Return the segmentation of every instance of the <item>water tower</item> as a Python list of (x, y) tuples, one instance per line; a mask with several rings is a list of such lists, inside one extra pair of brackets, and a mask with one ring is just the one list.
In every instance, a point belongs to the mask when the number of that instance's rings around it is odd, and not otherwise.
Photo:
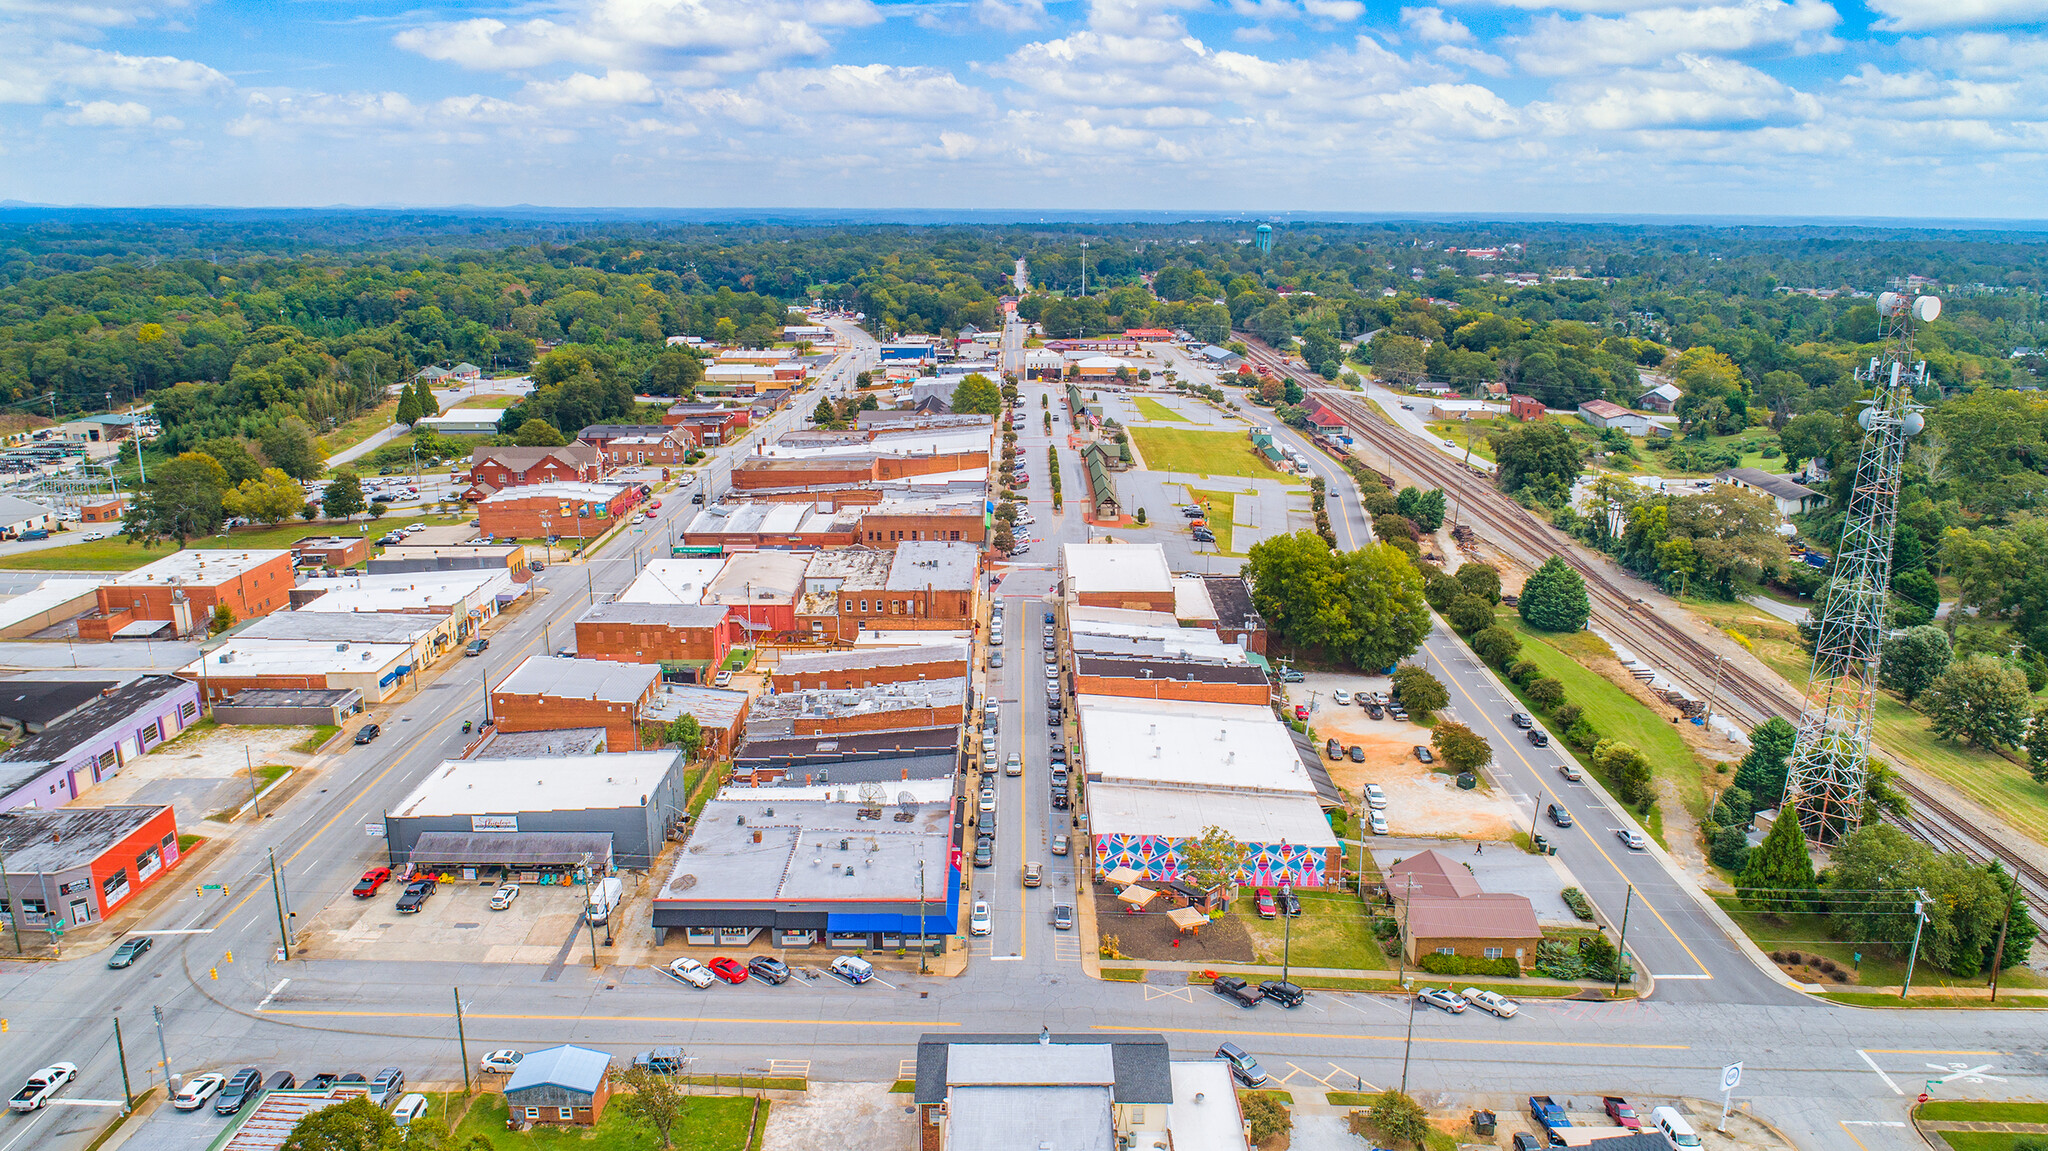
[(1256, 230), (1256, 247), (1261, 254), (1269, 254), (1272, 246), (1272, 227), (1267, 224), (1260, 224)]

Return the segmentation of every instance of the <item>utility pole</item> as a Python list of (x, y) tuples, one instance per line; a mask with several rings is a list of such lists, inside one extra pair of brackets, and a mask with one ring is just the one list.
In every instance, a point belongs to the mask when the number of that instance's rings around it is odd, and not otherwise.
[(257, 778), (254, 770), (252, 754), (249, 748), (245, 744), (245, 763), (249, 776), (252, 792), (252, 805), (258, 820), (262, 818), (260, 807), (260, 792), (257, 785)]
[(152, 1009), (167, 1088), (167, 1094), (175, 1094), (179, 1079), (171, 1070), (163, 1032), (163, 1015), (160, 1007), (153, 1007)]
[(11, 882), (6, 869), (4, 851), (0, 851), (0, 897), (5, 899), (8, 909), (8, 916), (18, 956), (24, 954), (19, 928), (20, 914), (19, 902), (12, 891)]
[(122, 1039), (122, 1033), (119, 1019), (116, 1015), (113, 1019), (113, 1025), (117, 1051), (124, 1087), (122, 1113), (127, 1114), (132, 1106), (134, 1094)]
[(589, 917), (590, 897), (590, 869), (591, 857), (589, 853), (584, 853), (582, 857), (583, 887), (586, 898), (586, 909), (584, 916), (589, 932), (592, 954), (592, 963), (594, 971), (600, 966), (595, 931), (596, 924)]
[(2002, 915), (1998, 938), (1995, 948), (1993, 966), (1990, 983), (1990, 1000), (1995, 1003), (1997, 995), (2003, 956), (2012, 907), (2017, 898), (2017, 882), (2009, 895), (2008, 902)]
[(1415, 1017), (1418, 1009), (1418, 1001), (1416, 996), (1409, 994), (1406, 1002), (1409, 1010), (1402, 1065), (1401, 1093), (1406, 1096), (1408, 1088), (1408, 1075)]
[(1399, 970), (1396, 981), (1405, 989), (1405, 958), (1406, 954), (1409, 905), (1412, 901), (1413, 878), (1407, 881), (1407, 894), (1409, 898), (1403, 900), (1401, 932), (1398, 942), (1399, 961)]
[(269, 852), (269, 863), (280, 936), (280, 955), (283, 960), (290, 961), (290, 941), (284, 904), (284, 900), (273, 848)]
[(1621, 974), (1626, 958), (1625, 943), (1627, 922), (1632, 904), (1633, 886), (1631, 883), (1627, 889), (1624, 911), (1616, 947), (1617, 953), (1615, 961), (1613, 991), (1614, 995), (1618, 996)]
[(473, 1090), (469, 1063), (466, 1051), (466, 1038), (463, 1021), (463, 1007), (458, 988), (454, 988), (455, 1019), (458, 1035), (459, 1055), (462, 1063), (466, 1095)]
[(1291, 923), (1293, 916), (1287, 913), (1287, 909), (1284, 905), (1281, 910), (1283, 915), (1283, 962), (1282, 983), (1289, 982), (1289, 971), (1291, 959)]
[(1914, 913), (1916, 918), (1914, 935), (1909, 954), (1909, 960), (1901, 990), (1901, 998), (1905, 1000), (1910, 994), (1910, 988), (1922, 931), (1927, 918), (1924, 912), (1924, 902), (1930, 897), (1922, 890), (1918, 892), (1920, 898), (1914, 902)]
[(918, 933), (919, 937), (918, 944), (921, 975), (928, 973), (927, 961), (928, 951), (928, 929), (925, 917), (926, 892), (925, 885), (925, 862), (920, 858), (918, 867), (919, 919)]

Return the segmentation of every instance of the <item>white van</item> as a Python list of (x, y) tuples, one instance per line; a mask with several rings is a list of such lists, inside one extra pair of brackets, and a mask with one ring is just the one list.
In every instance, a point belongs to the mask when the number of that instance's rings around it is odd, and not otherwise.
[(423, 1094), (407, 1094), (398, 1104), (391, 1113), (393, 1120), (398, 1127), (405, 1127), (428, 1111), (429, 1101)]
[(596, 926), (604, 926), (609, 915), (621, 902), (623, 891), (622, 881), (616, 877), (606, 877), (591, 886), (586, 912), (587, 923)]
[(1651, 1116), (1653, 1125), (1663, 1135), (1674, 1151), (1699, 1151), (1701, 1141), (1687, 1122), (1673, 1107), (1661, 1106), (1654, 1109)]

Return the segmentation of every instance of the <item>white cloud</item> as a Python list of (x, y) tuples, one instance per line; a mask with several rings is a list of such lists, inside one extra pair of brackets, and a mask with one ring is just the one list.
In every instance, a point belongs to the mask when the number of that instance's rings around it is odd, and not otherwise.
[(61, 42), (0, 64), (0, 103), (46, 103), (62, 94), (113, 91), (127, 93), (157, 93), (200, 96), (233, 86), (226, 76), (206, 65), (172, 56), (137, 56)]
[(1992, 119), (2010, 117), (2024, 108), (2018, 85), (1938, 77), (1925, 71), (1903, 74), (1887, 73), (1867, 61), (1856, 74), (1844, 78), (1842, 84), (1849, 97), (1845, 111), (1882, 109), (1885, 116), (1904, 120)]
[(1537, 21), (1528, 35), (1516, 39), (1516, 59), (1524, 70), (1536, 75), (1564, 76), (1591, 70), (1656, 62), (1684, 53), (1729, 53), (1786, 44), (1801, 52), (1841, 47), (1827, 31), (1841, 21), (1838, 12), (1824, 0), (1746, 0), (1737, 5), (1698, 8), (1664, 7), (1617, 17), (1582, 16), (1574, 20), (1552, 15)]
[(1449, 17), (1438, 7), (1402, 8), (1400, 15), (1402, 24), (1419, 38), (1427, 42), (1440, 43), (1470, 43), (1474, 38), (1470, 29), (1454, 17)]
[(1900, 49), (1908, 57), (1973, 76), (2048, 76), (2048, 37), (2015, 37), (1993, 33), (1964, 33), (1950, 36), (1910, 39), (1901, 42)]
[(1629, 70), (1598, 80), (1563, 85), (1553, 94), (1558, 98), (1534, 107), (1562, 131), (1585, 126), (1599, 132), (1651, 128), (1720, 128), (1796, 124), (1821, 117), (1820, 101), (1752, 67), (1730, 60), (1686, 54), (1679, 57), (1671, 68), (1655, 71)]
[(961, 82), (944, 69), (871, 64), (862, 66), (839, 65), (823, 69), (798, 69), (764, 74), (755, 82), (756, 95), (770, 106), (795, 117), (842, 116), (867, 119), (939, 121), (956, 118), (974, 118), (989, 115), (994, 107), (986, 94)]
[(1182, 35), (1186, 29), (1174, 11), (1206, 7), (1206, 0), (1090, 0), (1087, 24), (1091, 30), (1115, 35), (1169, 38)]
[(1046, 16), (1043, 0), (974, 0), (970, 9), (973, 18), (982, 25), (1006, 32), (1018, 32), (1036, 29), (1044, 24)]
[(290, 93), (250, 92), (245, 114), (227, 126), (228, 134), (246, 136), (292, 130), (336, 135), (399, 134), (402, 138), (427, 144), (462, 139), (479, 141), (489, 138), (486, 130), (533, 129), (546, 137), (551, 134), (547, 125), (537, 123), (530, 108), (512, 102), (474, 94), (419, 102), (398, 91), (341, 93)]
[(84, 103), (72, 102), (72, 111), (63, 117), (64, 122), (78, 126), (120, 128), (136, 128), (149, 124), (152, 111), (145, 105), (133, 101), (117, 103), (102, 100)]
[(1937, 28), (1965, 26), (2029, 24), (2048, 20), (2048, 0), (1868, 0), (1869, 9), (1885, 17), (1876, 26), (1885, 31), (1914, 31)]
[(820, 0), (814, 3), (774, 0), (589, 0), (582, 7), (513, 24), (487, 17), (407, 29), (394, 38), (399, 48), (473, 70), (515, 71), (557, 62), (629, 67), (664, 64), (728, 73), (756, 69), (793, 57), (823, 55), (830, 46), (819, 29), (857, 27), (877, 22), (882, 16), (868, 0)]
[(612, 69), (601, 77), (583, 73), (576, 73), (557, 81), (535, 82), (528, 85), (525, 94), (541, 104), (557, 106), (620, 105), (658, 103), (660, 94), (649, 77), (637, 71)]
[(1500, 57), (1481, 50), (1457, 45), (1445, 44), (1437, 47), (1432, 53), (1434, 57), (1452, 66), (1464, 68), (1494, 77), (1505, 77), (1511, 70), (1508, 62)]

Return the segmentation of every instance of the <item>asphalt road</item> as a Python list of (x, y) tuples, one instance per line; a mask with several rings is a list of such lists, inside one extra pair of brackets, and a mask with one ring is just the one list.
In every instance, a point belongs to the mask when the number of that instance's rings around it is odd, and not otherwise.
[[(617, 591), (693, 505), (669, 498), (654, 523), (602, 549), (588, 564), (552, 566), (539, 579), (547, 594), (503, 621), (485, 658), (461, 663), (423, 692), (376, 708), (387, 736), (329, 759), (311, 787), (184, 883), (226, 882), (228, 895), (179, 892), (147, 924), (161, 942), (135, 969), (108, 972), (98, 956), (54, 964), (0, 960), (0, 1085), (60, 1058), (83, 1068), (64, 1106), (0, 1118), (0, 1151), (81, 1148), (103, 1124), (120, 1084), (111, 1020), (121, 1017), (130, 1069), (138, 1086), (154, 1081), (158, 1046), (149, 1009), (161, 1006), (171, 1067), (182, 1074), (251, 1064), (308, 1073), (402, 1065), (414, 1083), (460, 1081), (463, 1061), (451, 1005), (461, 988), (469, 1062), (488, 1049), (578, 1041), (624, 1057), (656, 1043), (685, 1045), (706, 1073), (778, 1066), (828, 1080), (893, 1080), (923, 1031), (1163, 1031), (1178, 1057), (1203, 1057), (1227, 1037), (1255, 1052), (1294, 1091), (1407, 1085), (1433, 1104), (1487, 1095), (1502, 1109), (1526, 1094), (1713, 1097), (1723, 1064), (1746, 1062), (1736, 1097), (1803, 1146), (1841, 1151), (1921, 1151), (1904, 1120), (1909, 1099), (1931, 1078), (1939, 1096), (2041, 1096), (2048, 1088), (2043, 1030), (2035, 1013), (1855, 1010), (1825, 1005), (1754, 983), (1739, 953), (1685, 913), (1685, 899), (1658, 883), (1653, 855), (1594, 849), (1606, 819), (1570, 792), (1589, 834), (1563, 847), (1588, 890), (1605, 902), (1631, 881), (1671, 929), (1666, 939), (1631, 921), (1631, 945), (1661, 980), (1651, 1002), (1613, 1004), (1527, 1001), (1517, 1019), (1419, 1012), (1388, 996), (1315, 992), (1302, 1008), (1243, 1010), (1165, 975), (1143, 985), (1086, 980), (1074, 951), (1043, 919), (1065, 887), (1021, 888), (1020, 864), (1057, 825), (1047, 808), (1040, 622), (1056, 576), (1049, 553), (998, 569), (995, 593), (1006, 603), (1006, 664), (998, 680), (1003, 748), (1025, 755), (1025, 776), (1000, 783), (1001, 864), (969, 876), (998, 909), (995, 931), (959, 978), (890, 974), (859, 988), (828, 979), (690, 991), (646, 969), (438, 963), (271, 959), (278, 933), (266, 862), (274, 848), (295, 907), (308, 916), (342, 893), (383, 848), (362, 829), (460, 743), (460, 720), (480, 716), (482, 684), (542, 647), (542, 625), (571, 621), (589, 599)], [(1450, 673), (1460, 718), (1479, 725), (1506, 710), (1440, 635), (1427, 656)], [(203, 1146), (222, 1123), (208, 1113), (163, 1113), (138, 1138), (151, 1150)], [(1030, 492), (1047, 542), (1084, 537), (1077, 510), (1052, 518), (1043, 476)], [(1549, 765), (1502, 752), (1505, 785), (1540, 793)], [(1353, 498), (1334, 519), (1344, 547), (1367, 538)], [(1712, 979), (1673, 979), (1690, 953)], [(1495, 726), (1487, 733), (1497, 749), (1526, 747)], [(1021, 441), (1043, 459), (1043, 435)]]

